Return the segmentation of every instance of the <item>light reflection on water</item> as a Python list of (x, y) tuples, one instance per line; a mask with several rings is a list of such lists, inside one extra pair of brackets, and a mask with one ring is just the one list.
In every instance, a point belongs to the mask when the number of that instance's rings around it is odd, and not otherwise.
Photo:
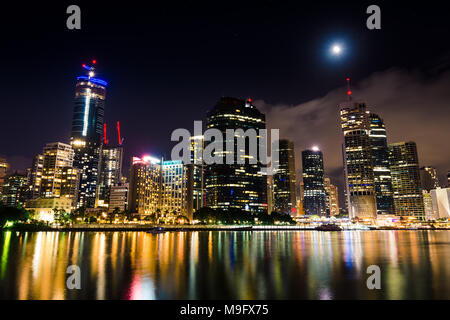
[[(356, 231), (334, 232), (299, 231), (237, 231), (205, 232), (169, 232), (162, 234), (148, 234), (144, 232), (42, 232), (34, 233), (0, 232), (0, 299), (450, 299), (450, 231)], [(366, 268), (373, 264), (379, 265), (382, 272), (382, 290), (368, 290), (366, 286)], [(70, 265), (78, 265), (81, 269), (81, 290), (66, 290), (66, 268)]]

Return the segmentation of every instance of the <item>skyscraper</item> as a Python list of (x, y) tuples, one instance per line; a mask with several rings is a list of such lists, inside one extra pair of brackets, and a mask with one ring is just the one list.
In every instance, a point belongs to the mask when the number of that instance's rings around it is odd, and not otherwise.
[(323, 153), (316, 147), (311, 150), (306, 150), (302, 151), (303, 181), (304, 186), (303, 207), (306, 215), (314, 215), (325, 216), (327, 215), (326, 204), (326, 195), (324, 183)]
[[(223, 158), (223, 164), (206, 164), (206, 181), (207, 207), (224, 209), (233, 208), (240, 209), (251, 212), (260, 213), (267, 212), (268, 207), (267, 200), (267, 177), (262, 172), (263, 167), (260, 160), (255, 158), (257, 164), (251, 164), (250, 159), (252, 156), (249, 151), (250, 147), (249, 139), (241, 136), (236, 132), (233, 141), (226, 141), (226, 129), (234, 130), (241, 129), (245, 132), (249, 129), (254, 129), (257, 133), (261, 129), (266, 129), (265, 115), (258, 110), (252, 103), (250, 98), (246, 101), (235, 98), (224, 97), (220, 99), (212, 109), (207, 114), (206, 129), (218, 129), (224, 138), (218, 142), (223, 144), (223, 150), (227, 150), (227, 145), (233, 145), (233, 150), (234, 164), (226, 164), (226, 151), (215, 155)], [(245, 150), (242, 150), (242, 154), (239, 158), (246, 162), (243, 164), (237, 164), (238, 156), (237, 157), (238, 145), (237, 140), (241, 138), (245, 138)], [(257, 141), (252, 143), (259, 149), (259, 134)], [(205, 149), (211, 142), (205, 141)]]
[(374, 173), (372, 159), (372, 151), (370, 137), (370, 118), (364, 102), (356, 102), (351, 100), (340, 103), (340, 113), (341, 125), (343, 136), (343, 151), (344, 169), (347, 203), (350, 218), (375, 219), (377, 215), (376, 204)]
[(278, 169), (272, 177), (273, 207), (274, 211), (290, 214), (296, 214), (296, 182), (295, 161), (294, 146), (293, 142), (285, 139), (279, 140), (279, 149), (274, 151), (279, 153)]
[(3, 184), (5, 183), (5, 177), (7, 173), (9, 166), (9, 165), (6, 160), (7, 159), (0, 158), (0, 197), (2, 193)]
[(374, 181), (376, 198), (377, 214), (393, 214), (394, 211), (393, 204), (392, 181), (389, 164), (389, 152), (387, 142), (387, 138), (385, 126), (383, 120), (376, 114), (370, 112), (370, 127), (369, 136), (371, 145), (374, 176)]
[(450, 219), (450, 188), (438, 188), (431, 191), (432, 200), (433, 214), (434, 218), (437, 219)]
[(27, 181), (27, 200), (42, 198), (51, 198), (68, 197), (72, 202), (72, 204), (75, 208), (77, 200), (80, 170), (73, 167), (74, 157), (74, 152), (71, 146), (67, 144), (59, 142), (45, 144), (42, 154), (36, 155), (33, 159), (32, 167), (29, 170)]
[(95, 70), (93, 66), (82, 65), (88, 75), (80, 76), (77, 79), (75, 94), (75, 104), (72, 123), (71, 144), (75, 152), (74, 166), (81, 169), (79, 197), (79, 206), (83, 206), (91, 208), (95, 206), (101, 149), (101, 136), (103, 128), (106, 93), (107, 82), (95, 77)]
[(401, 216), (414, 216), (420, 218), (424, 218), (424, 208), (423, 197), (420, 179), (419, 161), (418, 160), (417, 148), (415, 142), (400, 142), (400, 143), (389, 144), (392, 181), (394, 202), (395, 214)]
[(142, 158), (133, 157), (132, 161), (132, 165), (130, 169), (130, 176), (128, 200), (128, 207), (131, 213), (137, 213), (141, 215), (156, 215), (160, 210), (161, 177), (160, 160), (155, 158), (146, 156)]
[(185, 216), (192, 220), (193, 204), (192, 186), (193, 178), (192, 166), (186, 165), (180, 160), (172, 161), (161, 161), (155, 158), (148, 156), (141, 158), (133, 157), (130, 173), (130, 178), (128, 204), (130, 212), (142, 215), (153, 215), (173, 219), (180, 215)]
[(420, 176), (421, 186), (423, 190), (430, 191), (433, 189), (435, 189), (439, 188), (439, 182), (437, 172), (435, 168), (433, 167), (428, 166), (424, 167), (420, 167)]
[(35, 199), (39, 197), (41, 188), (43, 171), (44, 161), (44, 155), (40, 154), (35, 156), (34, 155), (31, 168), (28, 169), (27, 182), (28, 188), (27, 195), (27, 199)]
[(192, 188), (193, 180), (192, 165), (186, 165), (180, 160), (176, 160), (174, 161), (163, 161), (161, 165), (162, 180), (161, 187), (161, 207), (160, 207), (162, 214), (171, 217), (172, 219), (178, 216), (185, 216), (190, 220), (192, 220), (193, 214), (193, 186)]
[(122, 174), (123, 152), (123, 148), (121, 145), (117, 146), (111, 146), (103, 145), (101, 152), (101, 157), (99, 175), (99, 179), (97, 197), (98, 197), (96, 206), (103, 207), (108, 207), (109, 201), (110, 190), (112, 186), (117, 186), (121, 182)]
[(192, 136), (190, 142), (191, 140), (191, 164), (193, 172), (193, 210), (194, 212), (201, 208), (205, 206), (206, 202), (205, 180), (205, 176), (204, 172), (205, 170), (203, 160), (204, 140), (203, 136)]
[[(60, 197), (62, 194), (63, 170), (68, 167), (72, 169), (74, 158), (74, 151), (70, 145), (59, 142), (49, 143), (44, 147), (43, 158), (42, 176), (40, 192), (40, 197)], [(67, 176), (67, 169), (66, 174)]]
[(331, 184), (331, 179), (325, 176), (324, 181), (324, 185), (326, 193), (327, 199), (327, 209), (328, 213), (330, 216), (334, 216), (339, 215), (339, 210), (338, 193), (338, 189), (335, 185)]
[(15, 172), (15, 173), (8, 175), (5, 179), (1, 196), (0, 195), (0, 200), (4, 205), (13, 207), (14, 206), (21, 206), (25, 203), (26, 185), (27, 179), (25, 175)]

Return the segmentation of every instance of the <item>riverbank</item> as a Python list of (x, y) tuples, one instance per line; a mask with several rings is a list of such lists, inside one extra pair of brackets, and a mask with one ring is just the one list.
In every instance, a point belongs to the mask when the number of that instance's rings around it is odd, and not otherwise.
[[(76, 224), (64, 226), (53, 226), (24, 224), (20, 224), (5, 230), (18, 231), (41, 232), (39, 231), (74, 232), (85, 231), (100, 232), (98, 231), (111, 232), (151, 231), (159, 227), (165, 231), (175, 231), (179, 232), (188, 231), (304, 231), (308, 230), (315, 231), (317, 227), (300, 225), (214, 225), (166, 225), (129, 223), (131, 224)], [(340, 231), (363, 230), (406, 230), (410, 231), (439, 230), (450, 230), (446, 228), (396, 228), (392, 227), (386, 228), (369, 228), (364, 226), (343, 227)]]

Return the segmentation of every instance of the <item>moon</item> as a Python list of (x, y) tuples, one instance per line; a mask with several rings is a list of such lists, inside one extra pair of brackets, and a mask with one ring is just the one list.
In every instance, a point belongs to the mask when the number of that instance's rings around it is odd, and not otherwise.
[(331, 51), (333, 55), (340, 55), (342, 52), (342, 47), (340, 45), (336, 44), (335, 44), (331, 47)]

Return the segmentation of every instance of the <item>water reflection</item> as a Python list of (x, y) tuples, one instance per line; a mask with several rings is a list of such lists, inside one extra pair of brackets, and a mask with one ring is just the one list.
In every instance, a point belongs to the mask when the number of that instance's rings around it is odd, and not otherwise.
[[(254, 231), (250, 232), (170, 232), (162, 234), (149, 234), (141, 232), (111, 233), (71, 232), (67, 233), (49, 232), (30, 233), (8, 232), (0, 233), (0, 299), (7, 299), (359, 299), (450, 299), (450, 231), (366, 231), (326, 232), (304, 231)], [(367, 267), (373, 264), (380, 265), (382, 272), (382, 289), (370, 291), (366, 288)], [(66, 290), (66, 270), (69, 265), (78, 265), (81, 269), (81, 290)]]

